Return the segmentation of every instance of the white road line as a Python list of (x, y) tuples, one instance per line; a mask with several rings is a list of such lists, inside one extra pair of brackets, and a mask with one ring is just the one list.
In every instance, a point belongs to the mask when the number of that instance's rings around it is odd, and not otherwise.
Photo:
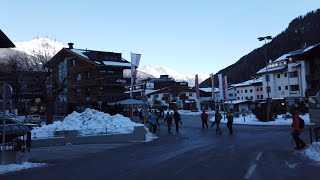
[(263, 154), (263, 152), (259, 152), (256, 158), (256, 161), (259, 161)]
[(245, 179), (250, 179), (250, 178), (252, 175), (256, 167), (256, 164), (252, 164), (249, 169), (247, 173), (244, 178)]

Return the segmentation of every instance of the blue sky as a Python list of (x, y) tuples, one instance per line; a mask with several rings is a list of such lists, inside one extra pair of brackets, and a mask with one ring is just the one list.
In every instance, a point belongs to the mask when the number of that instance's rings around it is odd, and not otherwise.
[(66, 1), (60, 0), (51, 1), (37, 0), (30, 0), (26, 1), (1, 1), (0, 27), (13, 42), (26, 41), (39, 37), (47, 37), (66, 43), (73, 42), (75, 48), (117, 52), (122, 53), (124, 58), (130, 60), (130, 52), (142, 53), (140, 68), (144, 65), (156, 65), (168, 67), (183, 73), (196, 72), (214, 73), (232, 64), (254, 49), (261, 47), (263, 43), (258, 41), (256, 37), (269, 35), (276, 36), (284, 30), (292, 19), (305, 14), (320, 7), (320, 1), (316, 0), (301, 1), (295, 0), (270, 0), (266, 1), (258, 0), (231, 1), (203, 0), (160, 0), (156, 1), (144, 0), (70, 0)]

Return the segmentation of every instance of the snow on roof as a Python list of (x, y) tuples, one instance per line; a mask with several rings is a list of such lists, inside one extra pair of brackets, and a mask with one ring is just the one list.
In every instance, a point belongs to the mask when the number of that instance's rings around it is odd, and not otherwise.
[(249, 86), (255, 83), (259, 83), (262, 82), (262, 78), (260, 77), (261, 78), (253, 79), (240, 83), (236, 84), (233, 84), (234, 87), (236, 87)]
[(131, 67), (131, 63), (123, 62), (108, 61), (103, 61), (103, 64), (109, 66), (120, 66), (127, 67)]
[(85, 50), (75, 49), (70, 49), (71, 51), (79, 55), (80, 56), (84, 57), (84, 58), (88, 59), (90, 58), (83, 53), (87, 52)]
[(257, 74), (260, 74), (268, 72), (278, 71), (285, 69), (287, 66), (277, 66), (279, 67), (272, 68), (268, 68), (268, 70), (267, 72), (266, 67), (263, 68), (258, 71)]
[(244, 103), (249, 101), (246, 100), (236, 100), (232, 101), (227, 101), (223, 103), (225, 104), (239, 104)]
[[(206, 88), (198, 88), (201, 90), (205, 92), (212, 92), (212, 88), (210, 87)], [(214, 92), (219, 92), (219, 89), (218, 88), (214, 88)]]

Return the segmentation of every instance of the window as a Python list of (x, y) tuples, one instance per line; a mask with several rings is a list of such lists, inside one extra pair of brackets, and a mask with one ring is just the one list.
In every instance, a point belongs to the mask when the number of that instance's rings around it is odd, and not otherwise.
[(86, 80), (90, 79), (90, 72), (85, 72), (85, 79), (88, 79)]
[(281, 86), (278, 86), (278, 90), (281, 91)]
[(240, 98), (243, 100), (243, 97)]
[(256, 90), (259, 91), (259, 87), (257, 87)]
[(280, 78), (280, 74), (277, 74), (277, 78)]
[(239, 95), (239, 90), (237, 92)]
[(290, 90), (293, 91), (299, 91), (299, 85), (290, 85)]
[(189, 96), (192, 96), (192, 93), (189, 93)]
[(250, 96), (251, 101), (253, 98), (253, 96)]
[(298, 77), (298, 72), (296, 71), (292, 72), (290, 72), (289, 75), (290, 78), (293, 78)]
[(288, 90), (288, 86), (286, 84), (285, 89), (286, 90)]
[(81, 79), (81, 74), (79, 74), (81, 73), (77, 74), (76, 79), (78, 81), (82, 80)]
[(241, 93), (243, 93), (243, 90), (241, 90)]
[(247, 93), (247, 90), (245, 90), (245, 93)]
[(262, 91), (262, 87), (260, 87), (260, 91)]
[(158, 98), (158, 94), (157, 95), (156, 93), (155, 98)]
[(284, 77), (287, 77), (287, 73), (284, 73)]
[(86, 96), (90, 96), (90, 90), (92, 89), (88, 88), (86, 90)]
[(260, 99), (263, 99), (263, 95), (261, 95)]
[(254, 90), (250, 89), (250, 93), (254, 92), (252, 91)]
[(72, 67), (76, 66), (76, 59), (73, 59), (72, 62)]
[(76, 89), (76, 96), (81, 96), (81, 89)]

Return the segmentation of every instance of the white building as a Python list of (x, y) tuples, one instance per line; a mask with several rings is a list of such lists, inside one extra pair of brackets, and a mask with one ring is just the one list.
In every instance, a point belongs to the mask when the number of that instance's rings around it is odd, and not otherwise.
[(257, 72), (258, 75), (262, 75), (263, 83), (263, 90), (264, 88), (263, 94), (264, 98), (268, 98), (268, 88), (269, 90), (269, 97), (273, 99), (284, 99), (282, 98), (292, 99), (303, 100), (307, 87), (306, 77), (309, 73), (308, 71), (309, 67), (307, 62), (302, 60), (295, 60), (289, 57), (301, 53), (305, 51), (305, 49), (301, 49), (296, 51), (285, 54), (278, 58), (274, 61), (268, 63), (267, 68), (266, 67), (262, 69)]
[(263, 95), (262, 78), (258, 78), (250, 80), (240, 83), (231, 85), (235, 88), (237, 100), (241, 100), (239, 101), (246, 100), (253, 101), (262, 100), (264, 96)]

